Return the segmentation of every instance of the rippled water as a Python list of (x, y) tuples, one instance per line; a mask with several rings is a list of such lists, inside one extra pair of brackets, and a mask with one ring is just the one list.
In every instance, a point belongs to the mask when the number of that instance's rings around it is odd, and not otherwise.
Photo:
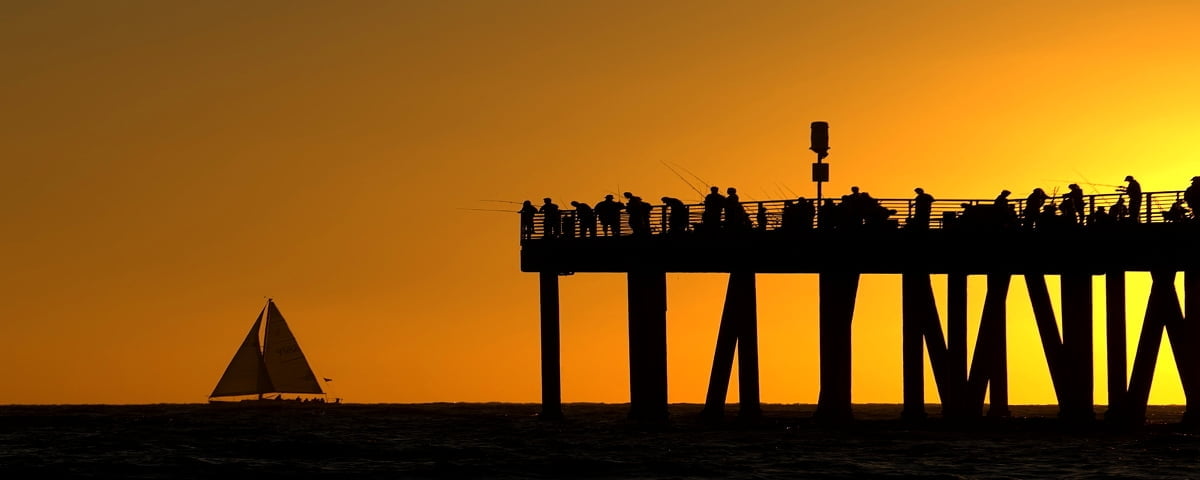
[(901, 422), (898, 405), (857, 405), (855, 423), (835, 427), (813, 423), (811, 405), (765, 405), (763, 420), (745, 425), (732, 418), (716, 425), (699, 422), (697, 405), (671, 405), (672, 422), (653, 428), (627, 422), (627, 405), (572, 404), (564, 406), (564, 422), (539, 421), (537, 404), (346, 405), (242, 408), (204, 405), (87, 406), (0, 406), (0, 478), (23, 478), (61, 475), (76, 478), (336, 478), (844, 478), (912, 476), (954, 478), (1179, 478), (1200, 476), (1200, 436), (1177, 425), (1182, 407), (1152, 407), (1147, 427), (1120, 431), (1101, 423), (1083, 427), (1065, 425), (1054, 419), (1057, 407), (1013, 407), (1013, 419), (984, 419), (972, 426), (950, 425), (935, 418), (919, 424)]

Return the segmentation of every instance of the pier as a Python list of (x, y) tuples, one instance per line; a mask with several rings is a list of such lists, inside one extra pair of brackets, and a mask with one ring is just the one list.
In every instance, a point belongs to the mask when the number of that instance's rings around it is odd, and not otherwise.
[[(542, 214), (535, 216), (536, 230), (521, 232), (521, 271), (540, 273), (542, 406), (544, 417), (561, 417), (558, 276), (600, 272), (628, 275), (630, 417), (641, 422), (667, 419), (666, 273), (725, 273), (729, 278), (706, 399), (705, 414), (717, 418), (723, 413), (735, 354), (739, 364), (739, 417), (759, 415), (757, 306), (756, 277), (758, 273), (818, 275), (820, 391), (815, 419), (842, 422), (854, 418), (851, 403), (851, 327), (861, 274), (901, 275), (902, 306), (900, 310), (904, 419), (925, 418), (924, 363), (930, 364), (945, 419), (1009, 415), (1005, 305), (1012, 281), (1025, 282), (1062, 420), (1087, 422), (1095, 419), (1092, 318), (1104, 314), (1109, 403), (1102, 414), (1107, 421), (1144, 422), (1152, 378), (1164, 336), (1171, 344), (1187, 403), (1185, 422), (1200, 420), (1200, 356), (1190, 349), (1200, 344), (1200, 325), (1186, 314), (1200, 312), (1200, 220), (1171, 213), (1184, 191), (1144, 192), (1136, 215), (1114, 221), (1097, 221), (1101, 207), (1110, 212), (1124, 194), (1087, 195), (1083, 215), (1059, 224), (1029, 222), (1021, 198), (998, 210), (993, 199), (937, 199), (926, 220), (913, 220), (918, 206), (910, 199), (871, 199), (888, 213), (879, 219), (829, 220), (834, 211), (826, 209), (798, 224), (785, 222), (785, 200), (742, 203), (752, 222), (742, 227), (706, 225), (702, 205), (690, 204), (686, 228), (671, 228), (669, 206), (652, 205), (648, 230), (630, 234), (628, 214), (622, 214), (620, 235), (580, 236), (571, 228), (549, 229)], [(1136, 351), (1126, 352), (1125, 272), (1149, 272), (1153, 281)], [(968, 276), (986, 276), (982, 317), (974, 320), (967, 316)], [(947, 309), (939, 312), (933, 291), (933, 275), (946, 275)], [(1104, 278), (1105, 302), (1095, 305), (1091, 283), (1096, 276)], [(968, 351), (968, 322), (977, 321), (975, 351)], [(1059, 292), (1048, 290), (1047, 275), (1060, 276)], [(1182, 303), (1174, 279), (1183, 274)], [(1053, 309), (1051, 295), (1059, 295), (1061, 311)], [(575, 222), (572, 209), (560, 213)], [(1125, 368), (1132, 353), (1133, 368)]]

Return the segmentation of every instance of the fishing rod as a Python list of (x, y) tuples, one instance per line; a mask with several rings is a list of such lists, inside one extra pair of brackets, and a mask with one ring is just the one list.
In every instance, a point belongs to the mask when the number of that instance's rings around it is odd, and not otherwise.
[(502, 200), (495, 200), (486, 199), (482, 200), (478, 200), (484, 202), (505, 203), (521, 205), (523, 202), (514, 201)]
[[(1080, 182), (1065, 180), (1059, 180), (1045, 179), (1045, 181), (1067, 183), (1082, 183), (1090, 186), (1094, 188), (1098, 186), (1104, 187), (1108, 187), (1118, 189), (1122, 189), (1125, 187), (1120, 185), (1102, 184), (1088, 182), (1086, 181)], [(1099, 193), (1099, 191), (1096, 192)]]
[(676, 163), (675, 165), (683, 170), (690, 175), (695, 178), (703, 184), (707, 186), (712, 185), (689, 170), (685, 167)]
[(778, 198), (788, 198), (787, 195), (776, 181), (775, 187), (776, 185), (776, 191), (779, 193), (780, 197)]
[(462, 210), (479, 211), (492, 212), (515, 213), (519, 212), (514, 212), (509, 210), (495, 209), (471, 208), (463, 207), (459, 207), (455, 209)]
[(687, 182), (686, 178), (673, 168), (666, 162), (662, 160), (659, 161), (675, 174), (678, 178), (686, 184), (698, 195), (703, 199), (704, 195), (701, 190), (698, 189), (688, 181)]
[(1096, 194), (1100, 194), (1099, 189), (1095, 188), (1095, 184), (1090, 183), (1090, 181), (1076, 169), (1072, 167), (1072, 170), (1079, 178), (1083, 180), (1082, 184), (1083, 183), (1088, 185), (1094, 190)]

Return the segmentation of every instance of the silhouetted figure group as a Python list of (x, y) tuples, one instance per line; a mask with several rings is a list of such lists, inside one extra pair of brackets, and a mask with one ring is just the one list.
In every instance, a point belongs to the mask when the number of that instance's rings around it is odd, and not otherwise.
[(813, 202), (803, 197), (799, 197), (796, 201), (789, 200), (785, 200), (780, 224), (780, 228), (786, 232), (793, 233), (809, 230), (813, 228), (816, 215), (816, 208)]
[(897, 226), (899, 222), (889, 219), (892, 215), (897, 214), (896, 210), (884, 207), (878, 200), (872, 197), (866, 192), (861, 192), (858, 186), (851, 186), (851, 193), (841, 197), (841, 203), (833, 204), (832, 200), (826, 200), (819, 213), (818, 228), (854, 228), (862, 226)]
[[(864, 227), (896, 228), (901, 222), (892, 218), (897, 212), (855, 186), (837, 202), (827, 198), (819, 205), (804, 197), (785, 201), (775, 218), (765, 202), (756, 202), (753, 220), (740, 200), (736, 188), (728, 187), (723, 195), (718, 187), (712, 186), (703, 200), (699, 221), (694, 224), (690, 206), (678, 198), (661, 196), (662, 209), (657, 221), (659, 234), (682, 235), (692, 231), (702, 234), (779, 231), (791, 234), (816, 229), (854, 229)], [(1002, 190), (991, 202), (975, 201), (959, 204), (960, 210), (941, 209), (941, 227), (989, 230), (1054, 230), (1084, 226), (1102, 228), (1151, 220), (1152, 204), (1143, 213), (1142, 204), (1156, 194), (1144, 194), (1138, 181), (1132, 176), (1125, 176), (1126, 185), (1117, 187), (1121, 195), (1110, 205), (1096, 205), (1100, 198), (1087, 196), (1078, 184), (1068, 184), (1066, 193), (1049, 195), (1041, 188), (1034, 188), (1024, 199), (1012, 200), (1010, 190)], [(623, 192), (624, 203), (609, 194), (593, 207), (583, 202), (571, 201), (572, 210), (563, 211), (548, 197), (539, 208), (526, 199), (519, 210), (522, 240), (535, 238), (540, 214), (542, 238), (585, 238), (622, 236), (622, 211), (633, 238), (654, 235), (653, 206), (630, 192)], [(1200, 176), (1195, 176), (1182, 196), (1177, 196), (1166, 210), (1157, 210), (1165, 223), (1193, 222), (1200, 218)], [(931, 228), (936, 199), (922, 188), (914, 188), (915, 196), (908, 202), (909, 216), (904, 221), (905, 230), (923, 230)], [(597, 232), (597, 221), (602, 229)]]

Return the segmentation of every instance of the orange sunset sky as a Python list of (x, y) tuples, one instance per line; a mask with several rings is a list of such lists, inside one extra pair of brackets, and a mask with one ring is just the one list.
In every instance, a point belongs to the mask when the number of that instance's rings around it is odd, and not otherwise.
[[(492, 200), (598, 201), (607, 193), (700, 198), (661, 162), (679, 164), (715, 186), (736, 186), (744, 200), (780, 199), (780, 190), (815, 196), (809, 177), (808, 123), (819, 119), (831, 124), (831, 195), (857, 185), (877, 198), (909, 198), (917, 185), (939, 198), (992, 198), (1003, 188), (1022, 198), (1033, 188), (1081, 183), (1088, 193), (1109, 192), (1129, 173), (1148, 191), (1182, 190), (1200, 167), (1200, 4), (1190, 1), (582, 1), (110, 1), (15, 1), (0, 2), (0, 223), (0, 365), (4, 366), (0, 404), (204, 402), (268, 296), (275, 298), (319, 376), (332, 377), (332, 393), (351, 402), (540, 401), (537, 274), (520, 272), (517, 215), (476, 209), (517, 209)], [(619, 274), (562, 276), (563, 401), (628, 402), (625, 278)], [(816, 403), (818, 391), (816, 276), (760, 275), (759, 302), (762, 397), (765, 402)], [(725, 275), (668, 275), (669, 397), (671, 402), (703, 402), (726, 279)], [(854, 324), (854, 402), (901, 402), (899, 276), (865, 276)], [(1011, 403), (1053, 403), (1055, 398), (1022, 280), (1015, 278), (1008, 298)], [(1150, 402), (1183, 403), (1182, 391), (1165, 341)], [(1147, 275), (1129, 274), (1129, 345), (1134, 347), (1146, 304)], [(1105, 403), (1103, 280), (1096, 279), (1096, 402)], [(971, 278), (971, 336), (981, 311), (982, 279)]]

